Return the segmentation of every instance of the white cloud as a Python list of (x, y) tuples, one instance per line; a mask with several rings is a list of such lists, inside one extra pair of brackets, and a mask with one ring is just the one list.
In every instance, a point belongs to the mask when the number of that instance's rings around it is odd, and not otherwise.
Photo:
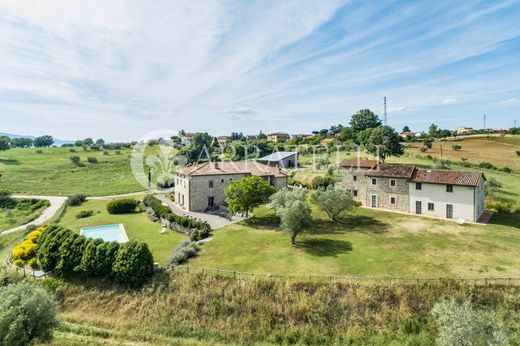
[(442, 103), (445, 104), (453, 104), (457, 102), (457, 100), (453, 98), (447, 98), (443, 100)]
[(520, 104), (520, 99), (518, 98), (510, 98), (499, 102), (499, 104), (504, 105), (515, 105)]
[[(0, 122), (7, 132), (48, 132), (62, 138), (100, 136), (114, 140), (139, 138), (143, 132), (163, 127), (224, 133), (235, 131), (255, 133), (260, 129), (306, 132), (338, 122), (345, 123), (347, 116), (362, 108), (381, 109), (381, 95), (388, 95), (393, 104), (406, 104), (407, 108), (391, 106), (389, 113), (405, 112), (412, 117), (418, 109), (435, 106), (448, 94), (478, 102), (486, 92), (517, 88), (516, 56), (498, 57), (495, 61), (469, 65), (466, 75), (463, 68), (450, 69), (451, 64), (487, 53), (520, 34), (520, 25), (516, 21), (493, 17), (493, 12), (510, 5), (481, 4), (477, 6), (411, 3), (384, 5), (362, 2), (344, 6), (346, 1), (277, 1), (156, 0), (148, 3), (136, 0), (49, 1), (0, 0)], [(498, 67), (508, 63), (512, 64), (506, 73), (495, 71), (487, 76), (491, 66)], [(399, 14), (391, 18), (378, 16), (384, 10)], [(511, 94), (506, 92), (493, 95), (492, 102)], [(457, 103), (454, 98), (445, 98), (443, 104)], [(485, 16), (486, 26), (479, 22)]]

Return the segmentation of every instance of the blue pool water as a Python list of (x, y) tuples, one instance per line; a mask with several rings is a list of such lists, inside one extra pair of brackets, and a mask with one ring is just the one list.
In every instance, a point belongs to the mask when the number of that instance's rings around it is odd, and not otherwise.
[(125, 230), (123, 224), (110, 224), (112, 225), (95, 226), (89, 227), (85, 227), (81, 228), (80, 234), (88, 238), (92, 238), (96, 239), (99, 238), (106, 242), (115, 241), (121, 243), (127, 242), (128, 238)]

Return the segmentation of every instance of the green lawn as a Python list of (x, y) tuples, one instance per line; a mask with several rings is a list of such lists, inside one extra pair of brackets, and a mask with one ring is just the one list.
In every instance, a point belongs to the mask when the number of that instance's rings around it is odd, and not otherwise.
[(468, 225), (460, 226), (451, 222), (359, 208), (347, 216), (342, 223), (331, 222), (320, 210), (313, 209), (314, 224), (307, 233), (298, 238), (296, 248), (290, 245), (289, 236), (280, 232), (273, 211), (261, 206), (256, 212), (256, 217), (248, 221), (214, 231), (214, 240), (204, 245), (198, 257), (189, 261), (190, 265), (205, 267), (269, 273), (308, 275), (412, 276), (416, 277), (443, 276), (455, 277), (498, 276), (520, 276), (520, 216), (499, 215), (494, 217), (492, 225)]
[[(69, 148), (43, 148), (43, 153), (38, 154), (34, 148), (28, 149), (11, 149), (0, 153), (0, 170), (3, 174), (0, 183), (0, 188), (9, 190), (14, 193), (19, 193), (49, 195), (69, 195), (79, 193), (91, 195), (107, 195), (139, 191), (143, 189), (133, 177), (130, 166), (129, 150), (122, 150), (120, 155), (115, 154), (115, 151), (110, 151), (106, 157), (102, 151), (92, 151), (86, 152), (79, 148), (76, 153), (69, 152)], [(84, 167), (77, 167), (68, 159), (72, 155), (79, 155)], [(98, 164), (87, 163), (87, 156), (97, 157)]]
[[(173, 249), (183, 240), (188, 239), (188, 237), (178, 232), (170, 231), (164, 234), (160, 234), (161, 225), (157, 222), (152, 222), (145, 213), (136, 212), (131, 214), (111, 215), (106, 210), (107, 200), (88, 200), (80, 206), (72, 207), (68, 207), (63, 217), (60, 221), (60, 224), (74, 231), (80, 232), (80, 227), (122, 223), (127, 231), (128, 238), (147, 243), (154, 256), (155, 261), (165, 265)], [(76, 216), (80, 210), (94, 210), (94, 215), (90, 217), (77, 220)]]

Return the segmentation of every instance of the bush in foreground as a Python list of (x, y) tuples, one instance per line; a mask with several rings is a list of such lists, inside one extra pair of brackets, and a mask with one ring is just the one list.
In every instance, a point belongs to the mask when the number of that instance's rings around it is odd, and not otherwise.
[(502, 321), (497, 318), (496, 314), (492, 311), (474, 309), (469, 301), (459, 304), (454, 299), (441, 301), (432, 308), (432, 313), (436, 318), (439, 329), (437, 339), (437, 344), (442, 346), (461, 345), (507, 345), (509, 337)]
[(117, 199), (112, 201), (107, 204), (107, 211), (111, 214), (119, 214), (130, 213), (134, 211), (138, 205), (138, 201), (134, 199), (128, 198), (123, 198), (121, 199)]
[(57, 324), (56, 318), (57, 306), (55, 298), (40, 286), (32, 284), (27, 281), (23, 281), (19, 283), (0, 288), (0, 344), (5, 345), (26, 345), (30, 344), (32, 340), (37, 339), (44, 341), (51, 339), (53, 329)]
[(131, 287), (137, 287), (143, 284), (153, 275), (154, 269), (154, 262), (153, 257), (146, 244), (144, 243), (139, 243), (133, 240), (121, 245), (115, 259), (112, 269), (115, 275), (115, 280), (120, 283), (128, 285)]

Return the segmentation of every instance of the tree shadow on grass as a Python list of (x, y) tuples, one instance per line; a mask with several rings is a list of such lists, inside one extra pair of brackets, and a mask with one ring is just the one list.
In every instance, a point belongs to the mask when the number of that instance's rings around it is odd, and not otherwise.
[(276, 215), (272, 214), (268, 215), (262, 216), (256, 216), (249, 219), (243, 221), (243, 224), (253, 228), (260, 229), (271, 229), (276, 228), (279, 226), (280, 220)]
[(520, 229), (520, 213), (514, 214), (498, 213), (494, 213), (489, 223), (490, 224), (506, 226), (515, 228)]
[(0, 162), (1, 164), (10, 165), (20, 165), (19, 161), (15, 159), (4, 159), (0, 158)]
[(339, 234), (351, 232), (380, 233), (387, 232), (390, 225), (388, 223), (384, 222), (377, 218), (361, 215), (354, 215), (350, 216), (344, 217), (338, 221), (334, 221), (329, 219), (314, 219), (313, 226), (309, 231), (310, 234)]
[(305, 239), (296, 242), (296, 247), (302, 249), (307, 253), (314, 256), (327, 256), (334, 257), (340, 254), (351, 252), (353, 249), (352, 245), (350, 242), (342, 240), (324, 239)]

